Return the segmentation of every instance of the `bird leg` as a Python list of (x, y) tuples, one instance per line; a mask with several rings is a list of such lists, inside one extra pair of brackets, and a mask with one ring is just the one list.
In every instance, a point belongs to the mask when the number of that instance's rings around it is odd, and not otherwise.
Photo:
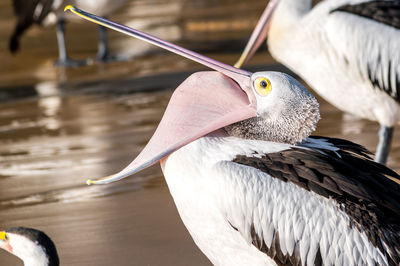
[(99, 37), (98, 44), (98, 52), (96, 58), (100, 61), (106, 61), (109, 56), (108, 44), (107, 35), (107, 29), (104, 27), (100, 25), (99, 24), (98, 33), (98, 39)]
[(96, 60), (105, 63), (105, 62), (120, 61), (126, 61), (130, 59), (128, 57), (120, 56), (114, 56), (109, 54), (108, 40), (107, 35), (107, 28), (103, 26), (99, 25), (98, 32), (98, 36), (99, 40), (98, 41), (98, 50), (96, 58)]
[(65, 31), (65, 20), (63, 19), (58, 19), (56, 27), (57, 33), (56, 31), (58, 44), (59, 52), (59, 61), (66, 61), (68, 57), (67, 54), (65, 43), (65, 35), (64, 37)]
[(59, 53), (59, 60), (55, 62), (55, 66), (72, 67), (76, 67), (85, 65), (89, 64), (87, 60), (75, 60), (69, 59), (66, 48), (65, 39), (65, 21), (62, 17), (57, 20), (56, 30), (57, 38)]
[(388, 155), (390, 150), (392, 138), (393, 136), (394, 127), (388, 127), (381, 125), (379, 132), (379, 142), (376, 153), (375, 158), (375, 162), (377, 162), (385, 165), (386, 164)]

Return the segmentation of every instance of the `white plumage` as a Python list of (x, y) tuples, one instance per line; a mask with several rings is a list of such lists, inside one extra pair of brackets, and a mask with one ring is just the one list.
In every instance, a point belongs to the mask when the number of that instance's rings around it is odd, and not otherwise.
[[(257, 234), (264, 238), (266, 244), (270, 247), (274, 232), (279, 232), (280, 247), (284, 255), (293, 255), (295, 243), (299, 245), (300, 257), (303, 265), (313, 265), (316, 253), (319, 247), (325, 265), (372, 265), (376, 262), (381, 265), (389, 265), (381, 252), (370, 243), (365, 233), (349, 227), (349, 218), (345, 213), (339, 210), (336, 202), (300, 188), (294, 184), (282, 182), (254, 168), (240, 165), (232, 162), (237, 154), (252, 156), (256, 153), (261, 154), (277, 152), (288, 149), (291, 145), (253, 140), (245, 140), (233, 137), (208, 136), (191, 143), (170, 155), (162, 165), (165, 178), (181, 217), (197, 245), (215, 265), (277, 265), (268, 256), (254, 247), (250, 233), (252, 224)], [(319, 147), (327, 147), (323, 143)]]
[(12, 233), (8, 233), (10, 237), (10, 243), (13, 248), (13, 254), (19, 258), (24, 262), (24, 266), (45, 266), (49, 265), (49, 261), (48, 257), (42, 247), (39, 246), (39, 244), (32, 241), (25, 237), (25, 236)]
[[(295, 5), (289, 0), (282, 0), (277, 9), (271, 22), (268, 40), (268, 46), (271, 53), (277, 60), (283, 62), (296, 72), (322, 96), (337, 107), (360, 117), (375, 121), (386, 126), (394, 126), (400, 119), (400, 104), (394, 98), (397, 94), (396, 76), (400, 78), (400, 30), (372, 20), (344, 12), (329, 12), (345, 4), (354, 4), (367, 1), (331, 0), (326, 0), (315, 6), (312, 11), (300, 12), (301, 5), (311, 5), (311, 1), (301, 1), (297, 0), (299, 9), (291, 8), (287, 5)], [(372, 84), (368, 76), (368, 67), (377, 80), (380, 88), (392, 88), (389, 95)]]
[[(365, 119), (376, 121), (381, 125), (380, 142), (377, 151), (376, 161), (385, 163), (389, 152), (393, 128), (400, 120), (400, 32), (399, 23), (393, 22), (397, 18), (392, 14), (396, 12), (400, 15), (400, 4), (391, 1), (341, 0), (328, 0), (322, 1), (312, 8), (312, 0), (273, 0), (277, 5), (270, 22), (268, 37), (268, 47), (273, 57), (287, 66), (302, 77), (313, 89), (329, 102), (344, 111)], [(358, 10), (367, 9), (360, 4), (369, 4), (370, 11), (363, 16), (354, 12), (348, 6), (359, 6)], [(375, 17), (374, 12), (387, 12), (386, 24)], [(389, 7), (381, 8), (377, 2), (384, 3), (392, 3)], [(255, 30), (253, 35), (263, 34)], [(261, 19), (259, 24), (269, 22)], [(391, 18), (394, 25), (389, 25)], [(382, 17), (386, 14), (377, 14)]]

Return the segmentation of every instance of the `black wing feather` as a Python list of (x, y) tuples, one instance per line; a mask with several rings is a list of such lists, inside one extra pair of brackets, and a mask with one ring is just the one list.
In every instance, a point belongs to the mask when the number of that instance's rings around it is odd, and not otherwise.
[[(364, 78), (369, 80), (370, 84), (375, 88), (383, 91), (400, 104), (400, 71), (398, 59), (397, 55), (398, 51), (397, 47), (392, 45), (382, 46), (382, 43), (375, 40), (382, 38), (381, 34), (369, 33), (366, 27), (358, 38), (369, 40), (371, 44), (378, 45), (373, 49), (379, 49), (378, 53), (372, 53), (371, 58), (366, 61), (360, 70), (363, 74)], [(349, 4), (338, 7), (330, 11), (331, 14), (344, 13), (358, 16), (371, 21), (379, 23), (385, 26), (390, 27), (396, 31), (395, 34), (400, 36), (400, 1), (367, 1), (356, 4)], [(360, 30), (360, 25), (347, 24), (346, 27), (350, 33), (354, 33), (356, 29)], [(361, 52), (359, 60), (363, 58), (369, 55)], [(384, 49), (392, 49), (385, 52)], [(359, 68), (359, 64), (354, 66)], [(363, 51), (367, 46), (360, 50)]]
[[(349, 216), (353, 225), (359, 229), (365, 231), (372, 243), (387, 255), (391, 265), (399, 265), (400, 261), (400, 185), (389, 178), (400, 180), (400, 176), (390, 169), (371, 160), (366, 149), (360, 145), (344, 140), (332, 138), (324, 138), (340, 149), (336, 151), (325, 149), (305, 149), (301, 147), (295, 147), (281, 152), (265, 154), (255, 157), (244, 156), (240, 155), (235, 158), (234, 162), (256, 168), (268, 174), (285, 182), (291, 182), (305, 189), (336, 200), (341, 207)], [(312, 137), (317, 139), (322, 137)]]
[(337, 8), (331, 11), (331, 13), (340, 11), (342, 12), (346, 12), (366, 18), (371, 19), (377, 22), (383, 23), (398, 29), (400, 29), (400, 2), (396, 1), (367, 1), (369, 2), (364, 2), (356, 4), (351, 5), (351, 4), (344, 5)]

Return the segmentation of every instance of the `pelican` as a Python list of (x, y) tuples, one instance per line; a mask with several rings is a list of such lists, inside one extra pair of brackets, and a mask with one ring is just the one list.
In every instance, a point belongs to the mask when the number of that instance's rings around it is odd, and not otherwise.
[(312, 0), (270, 0), (249, 41), (240, 59), (235, 66), (240, 67), (251, 57), (268, 34), (268, 48), (273, 57), (301, 76), (310, 86), (326, 100), (338, 108), (344, 111), (365, 119), (376, 121), (380, 124), (379, 139), (375, 157), (375, 161), (386, 164), (395, 125), (400, 121), (400, 1), (326, 0), (321, 2), (312, 9)]
[(0, 232), (0, 247), (21, 259), (24, 263), (25, 266), (59, 266), (59, 259), (56, 248), (52, 240), (43, 232), (36, 229), (23, 227), (13, 227)]
[[(88, 60), (73, 60), (68, 57), (65, 42), (65, 25), (66, 21), (65, 14), (62, 9), (67, 3), (71, 3), (79, 5), (93, 12), (99, 13), (103, 16), (107, 16), (111, 14), (122, 7), (129, 0), (101, 0), (97, 1), (89, 0), (36, 0), (32, 1), (18, 0), (13, 0), (13, 5), (14, 11), (17, 17), (17, 22), (9, 41), (9, 49), (11, 53), (16, 53), (20, 48), (19, 40), (22, 34), (34, 24), (42, 26), (47, 26), (56, 23), (57, 36), (59, 55), (59, 59), (55, 64), (58, 66), (81, 66), (87, 64)], [(106, 28), (100, 26), (98, 33), (99, 38), (98, 49), (96, 60), (103, 62), (119, 59), (116, 57), (110, 56), (108, 49)]]
[(319, 119), (319, 106), (313, 95), (297, 81), (288, 75), (276, 72), (263, 72), (253, 73), (224, 64), (142, 32), (69, 6), (67, 9), (88, 20), (149, 42), (200, 63), (215, 70), (192, 74), (174, 92), (161, 121), (153, 136), (142, 151), (128, 166), (118, 173), (104, 178), (88, 180), (88, 184), (105, 184), (125, 178), (159, 162), (181, 218), (195, 242), (214, 265), (314, 265), (400, 265), (400, 185), (388, 178), (400, 181), (400, 176), (385, 166), (375, 162), (368, 156), (368, 151), (361, 146), (346, 140), (311, 136)]

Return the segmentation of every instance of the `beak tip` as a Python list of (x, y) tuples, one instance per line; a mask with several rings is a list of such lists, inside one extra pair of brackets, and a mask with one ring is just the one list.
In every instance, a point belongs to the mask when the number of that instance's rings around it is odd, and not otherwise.
[(86, 182), (87, 185), (91, 185), (96, 184), (96, 181), (91, 179), (88, 179)]
[(239, 68), (241, 68), (242, 64), (243, 66), (243, 62), (240, 58), (234, 65), (234, 67)]
[(72, 5), (67, 5), (66, 7), (65, 5), (64, 12), (65, 12), (69, 10), (72, 10), (76, 8)]
[(98, 185), (107, 184), (115, 181), (120, 179), (116, 179), (116, 174), (112, 174), (114, 175), (111, 175), (104, 177), (92, 179), (88, 179), (86, 182), (87, 185)]

